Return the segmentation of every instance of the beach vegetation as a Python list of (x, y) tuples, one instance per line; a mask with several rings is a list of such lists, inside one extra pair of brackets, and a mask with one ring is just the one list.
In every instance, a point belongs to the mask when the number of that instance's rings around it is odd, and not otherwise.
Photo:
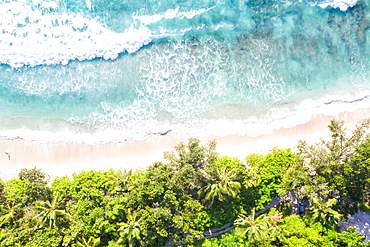
[(50, 188), (47, 186), (48, 182), (47, 178), (44, 172), (43, 172), (35, 167), (36, 168), (28, 169), (24, 168), (19, 172), (18, 177), (21, 181), (25, 181), (26, 187), (27, 200), (26, 203), (31, 204), (36, 201), (39, 200), (48, 200), (50, 197)]
[(222, 202), (229, 198), (235, 198), (240, 192), (241, 186), (241, 182), (237, 181), (236, 176), (237, 176), (236, 171), (232, 170), (228, 170), (227, 167), (218, 167), (214, 170), (214, 174), (210, 174), (210, 176), (206, 179), (208, 180), (205, 186), (199, 191), (202, 196), (204, 200), (210, 202), (210, 204), (213, 204), (215, 200)]
[(332, 198), (324, 202), (319, 198), (315, 196), (312, 200), (312, 205), (309, 209), (308, 215), (309, 215), (311, 220), (315, 222), (320, 222), (320, 223), (323, 228), (323, 230), (328, 230), (337, 227), (338, 220), (343, 216), (338, 212), (333, 209), (333, 207), (336, 203), (336, 199)]
[(32, 206), (32, 210), (34, 210), (36, 214), (36, 218), (38, 219), (39, 223), (39, 227), (43, 228), (44, 227), (48, 227), (49, 229), (59, 227), (63, 218), (65, 219), (69, 217), (69, 214), (65, 211), (63, 206), (61, 206), (60, 196), (58, 194), (50, 201), (37, 201), (33, 207)]
[(97, 238), (91, 237), (87, 240), (83, 237), (82, 236), (80, 240), (76, 242), (76, 247), (98, 247), (100, 244), (100, 238)]
[(261, 215), (257, 217), (255, 216), (255, 212), (253, 209), (250, 215), (241, 215), (235, 220), (234, 224), (238, 227), (243, 229), (243, 231), (239, 234), (241, 235), (246, 238), (247, 238), (248, 242), (253, 246), (266, 246), (268, 237), (267, 233), (268, 223), (268, 219), (265, 215)]
[[(360, 208), (368, 209), (370, 178), (369, 166), (370, 142), (367, 123), (362, 124), (353, 132), (348, 134), (342, 122), (332, 121), (329, 126), (330, 140), (311, 145), (301, 141), (296, 150), (273, 148), (269, 154), (249, 154), (244, 161), (226, 156), (219, 156), (216, 151), (216, 142), (212, 141), (203, 146), (199, 140), (192, 138), (175, 146), (173, 151), (165, 152), (163, 162), (155, 162), (145, 170), (127, 171), (86, 171), (48, 181), (44, 173), (36, 168), (20, 170), (18, 178), (0, 182), (0, 246), (149, 246), (229, 246), (316, 246), (369, 246), (355, 228), (341, 229), (337, 224), (349, 213), (353, 213)], [(307, 210), (298, 216), (297, 203), (305, 199)]]
[(144, 244), (144, 240), (146, 237), (146, 233), (142, 216), (140, 216), (138, 212), (129, 212), (127, 216), (127, 222), (122, 222), (117, 224), (119, 227), (117, 231), (118, 231), (120, 236), (117, 242), (117, 243), (121, 243), (126, 244), (130, 247), (139, 246), (143, 246)]

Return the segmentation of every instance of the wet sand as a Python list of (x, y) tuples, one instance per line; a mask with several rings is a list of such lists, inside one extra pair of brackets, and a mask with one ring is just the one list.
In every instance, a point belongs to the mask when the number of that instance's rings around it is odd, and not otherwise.
[[(71, 175), (76, 172), (84, 170), (135, 169), (144, 169), (155, 161), (163, 161), (163, 152), (173, 150), (173, 147), (180, 142), (186, 142), (189, 136), (182, 136), (171, 134), (153, 137), (140, 141), (128, 141), (120, 143), (114, 143), (95, 145), (75, 143), (71, 142), (41, 143), (19, 139), (13, 140), (0, 140), (0, 178), (5, 179), (15, 178), (22, 168), (26, 168), (30, 169), (36, 167), (43, 170), (52, 179), (57, 176)], [(217, 150), (220, 154), (238, 158), (243, 161), (248, 154), (255, 153), (266, 154), (274, 147), (285, 148), (295, 148), (299, 140), (305, 140), (309, 143), (314, 143), (319, 142), (321, 137), (325, 139), (329, 138), (329, 131), (327, 127), (331, 119), (343, 120), (347, 129), (352, 130), (365, 119), (370, 118), (370, 109), (360, 109), (354, 112), (343, 112), (335, 116), (331, 116), (315, 115), (309, 122), (289, 128), (284, 128), (274, 131), (270, 134), (257, 137), (253, 137), (233, 135), (222, 137), (214, 136), (202, 139), (202, 143), (205, 144), (210, 140), (217, 140)], [(10, 160), (6, 153), (10, 153)]]

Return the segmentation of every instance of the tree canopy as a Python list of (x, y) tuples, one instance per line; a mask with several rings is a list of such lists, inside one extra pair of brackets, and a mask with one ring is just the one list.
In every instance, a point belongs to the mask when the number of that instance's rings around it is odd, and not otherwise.
[[(331, 140), (310, 145), (302, 140), (296, 150), (274, 148), (267, 155), (251, 154), (243, 161), (230, 157), (217, 155), (216, 142), (212, 141), (205, 145), (195, 138), (178, 144), (173, 150), (165, 153), (166, 162), (155, 162), (145, 170), (129, 171), (86, 171), (48, 181), (47, 177), (40, 169), (21, 169), (18, 178), (0, 181), (0, 246), (149, 246), (302, 246), (369, 246), (353, 227), (344, 232), (338, 226), (338, 220), (345, 220), (345, 216), (360, 209), (367, 210), (369, 201), (368, 193), (370, 185), (369, 160), (370, 156), (370, 139), (368, 135), (368, 123), (362, 124), (349, 135), (341, 122), (332, 121), (329, 126)], [(307, 202), (305, 215), (296, 215), (294, 209), (299, 199)], [(296, 199), (285, 196), (288, 192), (297, 195)]]

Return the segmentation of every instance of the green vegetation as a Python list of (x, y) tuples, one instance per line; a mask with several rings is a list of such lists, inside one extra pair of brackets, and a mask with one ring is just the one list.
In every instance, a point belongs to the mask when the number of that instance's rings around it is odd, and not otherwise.
[[(332, 121), (329, 127), (332, 139), (313, 145), (301, 141), (297, 152), (275, 148), (267, 155), (252, 154), (245, 158), (246, 164), (235, 158), (220, 156), (215, 152), (216, 142), (211, 142), (204, 146), (196, 139), (191, 139), (186, 143), (179, 143), (172, 152), (165, 152), (166, 162), (156, 162), (144, 171), (85, 171), (70, 177), (59, 177), (48, 183), (44, 173), (36, 168), (30, 170), (22, 169), (18, 177), (7, 181), (0, 181), (0, 246), (50, 247), (55, 246), (167, 246), (230, 246), (370, 246), (364, 243), (364, 238), (353, 228), (341, 232), (338, 226), (338, 219), (344, 220), (346, 215), (368, 207), (368, 191), (370, 187), (370, 139), (367, 133), (369, 126), (366, 122), (349, 135), (343, 127), (343, 123)], [(310, 203), (304, 216), (296, 215), (297, 201), (287, 195), (291, 193)], [(276, 207), (268, 205), (276, 201)]]

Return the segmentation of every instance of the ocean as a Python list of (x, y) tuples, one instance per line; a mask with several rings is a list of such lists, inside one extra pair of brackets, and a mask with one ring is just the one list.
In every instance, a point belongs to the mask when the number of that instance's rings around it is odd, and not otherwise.
[(102, 143), (144, 139), (153, 136), (171, 133), (197, 137), (237, 135), (259, 136), (280, 128), (306, 123), (316, 114), (330, 115), (370, 106), (370, 3), (365, 0), (160, 0), (0, 0), (0, 139), (20, 138), (42, 142), (70, 141), (89, 143)]

